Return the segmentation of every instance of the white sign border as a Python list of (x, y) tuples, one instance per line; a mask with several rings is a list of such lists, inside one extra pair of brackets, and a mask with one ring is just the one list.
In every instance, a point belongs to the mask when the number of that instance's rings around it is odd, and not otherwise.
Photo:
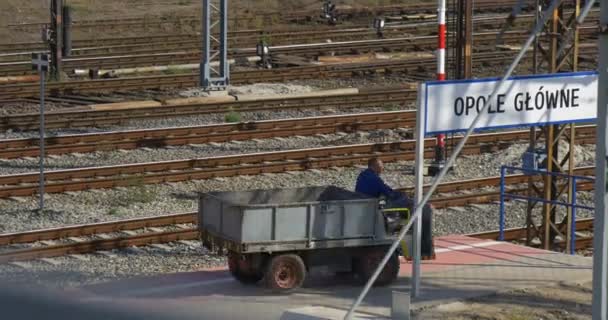
[[(440, 86), (457, 83), (459, 84), (466, 83), (499, 82), (501, 78), (485, 78), (481, 79), (452, 80), (444, 81), (435, 81), (425, 82), (420, 88), (424, 90), (423, 94), (424, 96), (424, 132), (425, 136), (431, 136), (439, 134), (445, 134), (466, 132), (469, 128), (443, 131), (428, 131), (428, 94), (430, 86)], [(482, 127), (474, 129), (475, 132), (513, 128), (520, 127), (524, 127), (541, 126), (553, 124), (580, 123), (587, 123), (595, 121), (598, 117), (594, 118), (552, 122), (550, 121), (525, 124), (507, 125), (502, 126)], [(583, 71), (581, 72), (574, 72), (550, 74), (514, 76), (507, 79), (508, 80), (544, 79), (549, 78), (576, 77), (580, 77), (592, 75), (598, 75), (598, 71)]]

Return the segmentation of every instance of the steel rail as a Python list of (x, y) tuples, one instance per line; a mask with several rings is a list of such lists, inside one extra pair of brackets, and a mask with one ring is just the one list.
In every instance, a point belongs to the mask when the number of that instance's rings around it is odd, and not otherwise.
[[(124, 52), (123, 49), (141, 48), (141, 45), (133, 45), (103, 48), (94, 48), (87, 50), (105, 51), (101, 57), (97, 54), (82, 54), (86, 49), (76, 49), (71, 57), (63, 60), (65, 70), (84, 69), (92, 68), (113, 69), (163, 65), (186, 64), (200, 61), (200, 50), (197, 46), (201, 42), (195, 40), (187, 42), (166, 43), (156, 46), (152, 49), (140, 49), (134, 52)], [(436, 38), (432, 36), (424, 36), (404, 37), (400, 35), (386, 39), (373, 39), (361, 40), (365, 36), (356, 34), (351, 37), (358, 40), (336, 42), (337, 38), (330, 43), (280, 44), (271, 46), (270, 51), (275, 55), (294, 55), (306, 57), (315, 57), (330, 52), (337, 55), (359, 53), (412, 50), (431, 49)], [(0, 61), (0, 76), (5, 76), (31, 73), (31, 61), (24, 61), (28, 56), (24, 56), (22, 61)], [(244, 45), (255, 46), (259, 40), (255, 39), (247, 44), (239, 43), (240, 48), (230, 49), (228, 53), (229, 57), (235, 59), (256, 56), (255, 47), (244, 47)], [(497, 32), (482, 32), (475, 35), (481, 43), (485, 40), (493, 40), (496, 36)], [(523, 32), (511, 32), (505, 35), (506, 40), (519, 40), (526, 36)], [(369, 36), (376, 36), (374, 32), (368, 32)], [(171, 53), (166, 50), (173, 50)], [(387, 33), (385, 37), (391, 35)]]
[[(183, 240), (200, 240), (200, 231), (195, 227), (174, 231), (145, 233), (138, 235), (123, 235), (110, 239), (94, 240), (71, 243), (37, 247), (7, 251), (0, 253), (0, 263), (4, 263), (42, 258), (48, 258), (73, 254), (84, 254), (104, 250), (110, 250), (160, 243), (165, 243)], [(45, 240), (57, 240), (68, 237), (75, 237), (128, 230), (132, 230), (155, 226), (166, 226), (174, 224), (187, 224), (196, 223), (197, 216), (195, 212), (179, 214), (108, 222), (89, 225), (82, 225), (40, 230), (9, 234), (0, 234), (0, 244), (4, 245), (35, 242)], [(516, 241), (525, 237), (526, 228), (514, 228), (505, 230), (505, 241)], [(470, 234), (466, 236), (483, 239), (498, 240), (499, 231), (490, 231)], [(588, 231), (593, 229), (593, 219), (584, 219), (577, 221), (576, 231)], [(592, 246), (592, 237), (578, 237), (576, 243), (576, 249), (584, 249)], [(433, 199), (432, 203), (436, 202), (442, 199)]]
[(195, 213), (180, 213), (160, 216), (130, 219), (90, 224), (76, 225), (71, 226), (21, 232), (8, 233), (0, 234), (0, 245), (6, 245), (28, 243), (46, 240), (56, 240), (71, 237), (78, 237), (104, 233), (109, 233), (127, 230), (132, 230), (182, 224), (197, 224), (197, 218)]
[[(59, 136), (46, 139), (45, 154), (52, 154), (56, 155), (76, 152), (81, 153), (122, 149), (126, 150), (147, 147), (158, 147), (216, 142), (286, 137), (297, 135), (302, 136), (343, 132), (349, 133), (369, 130), (405, 128), (412, 127), (415, 123), (415, 111), (396, 111), (392, 112), (369, 113), (345, 115), (250, 122), (231, 124), (219, 124), (202, 126), (154, 129), (121, 131)], [(38, 139), (31, 139), (22, 139), (0, 140), (0, 158), (8, 159), (29, 156), (39, 156)]]
[[(200, 61), (200, 50), (195, 46), (198, 42), (192, 41), (189, 48), (178, 44), (168, 49), (169, 44), (161, 45), (157, 48), (124, 53), (114, 50), (110, 53), (106, 53), (102, 56), (96, 55), (81, 55), (63, 59), (64, 70), (88, 69), (93, 67), (103, 69), (113, 69), (184, 64), (190, 64)], [(434, 43), (435, 37), (431, 36), (403, 37), (392, 37), (388, 39), (376, 39), (360, 40), (362, 36), (354, 37), (359, 40), (327, 43), (310, 43), (294, 45), (290, 44), (272, 46), (270, 49), (274, 56), (289, 55), (311, 58), (330, 52), (335, 55), (372, 53), (377, 52), (394, 52), (431, 49)], [(30, 61), (14, 61), (4, 62), (0, 61), (0, 76), (6, 76), (26, 74), (32, 73)], [(234, 59), (256, 56), (254, 46), (228, 50), (229, 58)], [(522, 32), (512, 32), (505, 35), (502, 39), (514, 41), (520, 40), (526, 36)], [(489, 33), (485, 32), (476, 35), (481, 44), (485, 40), (493, 40), (497, 33)], [(589, 30), (588, 35), (595, 35), (595, 30)], [(581, 36), (586, 35), (582, 31)], [(254, 42), (247, 45), (255, 45)]]
[(199, 232), (194, 229), (151, 233), (147, 233), (139, 235), (122, 237), (110, 239), (105, 239), (88, 241), (70, 244), (63, 244), (50, 246), (30, 248), (0, 253), (0, 263), (7, 263), (12, 261), (29, 260), (40, 258), (62, 256), (70, 254), (81, 254), (104, 250), (108, 250), (147, 245), (155, 243), (165, 243), (183, 240), (191, 240), (199, 238)]
[[(91, 57), (95, 54), (156, 53), (168, 50), (186, 50), (199, 49), (200, 37), (189, 34), (172, 34), (136, 37), (88, 39), (74, 40), (71, 57)], [(321, 42), (328, 39), (335, 41), (360, 40), (366, 39), (371, 40), (378, 39), (377, 32), (366, 25), (330, 28), (317, 26), (313, 29), (299, 30), (273, 29), (240, 31), (233, 34), (229, 33), (229, 43), (234, 47), (255, 46), (262, 37), (271, 38), (273, 46), (297, 43)], [(12, 61), (26, 60), (33, 51), (42, 51), (47, 49), (43, 43), (35, 43), (0, 44), (0, 60), (5, 62)], [(481, 41), (486, 37), (490, 40), (497, 34), (498, 30), (491, 31), (491, 28), (500, 28), (501, 17), (485, 17), (475, 17), (477, 31), (475, 36)], [(415, 28), (417, 34), (426, 32), (425, 26), (432, 27), (434, 24), (413, 22), (394, 25), (387, 25), (383, 31), (383, 38), (392, 38), (403, 37), (408, 29)], [(508, 31), (508, 35), (517, 37), (524, 31)], [(591, 31), (590, 25), (581, 27), (583, 32)], [(517, 17), (521, 19), (532, 19), (533, 15)], [(429, 40), (422, 38), (414, 42), (418, 43)], [(428, 32), (433, 31), (430, 27)]]
[[(363, 163), (371, 157), (376, 156), (387, 162), (402, 160), (409, 161), (414, 159), (415, 140), (397, 142), (338, 146), (262, 153), (244, 154), (205, 158), (110, 166), (48, 171), (45, 175), (47, 193), (60, 193), (68, 191), (79, 191), (91, 189), (99, 189), (148, 184), (154, 184), (243, 175), (255, 175), (263, 173), (274, 173), (341, 166), (350, 166)], [(22, 174), (0, 176), (0, 198), (16, 196), (29, 196), (37, 193), (38, 173), (24, 173)], [(478, 136), (473, 136), (470, 142), (465, 149), (465, 154), (478, 154), (485, 150), (492, 150), (479, 141), (489, 138), (504, 141), (509, 137), (508, 133), (479, 135), (481, 140), (476, 140)], [(430, 158), (433, 154), (433, 139), (429, 139), (425, 156)], [(582, 143), (595, 141), (593, 137), (579, 139)], [(519, 132), (515, 136), (523, 134)], [(456, 142), (461, 138), (455, 138)]]
[[(404, 128), (411, 128), (415, 123), (415, 111), (394, 111), (369, 113), (262, 121), (231, 124), (218, 124), (201, 126), (121, 131), (98, 133), (58, 136), (46, 139), (46, 154), (58, 155), (75, 152), (82, 153), (122, 149), (126, 150), (146, 147), (153, 148), (168, 146), (195, 144), (241, 140), (259, 139), (300, 135), (327, 134), (341, 132), (349, 133), (357, 131)], [(0, 158), (10, 159), (14, 158), (39, 156), (38, 140), (34, 138), (28, 139), (14, 139), (0, 140)], [(595, 126), (579, 126), (579, 137), (595, 134)], [(511, 131), (509, 140), (525, 137), (523, 132), (517, 134)], [(500, 137), (493, 136), (494, 141), (490, 141), (490, 135), (485, 137), (485, 143), (491, 142), (495, 143), (499, 142)], [(134, 116), (127, 113), (122, 117), (117, 117), (122, 121), (125, 116), (133, 120)], [(148, 111), (145, 115), (151, 114), (155, 117), (163, 117), (155, 112)], [(100, 120), (93, 120), (87, 125), (98, 124)], [(72, 124), (76, 120), (64, 119)], [(285, 104), (281, 104), (280, 108), (285, 110)]]
[[(0, 234), (0, 245), (22, 244), (46, 240), (57, 240), (69, 237), (78, 237), (104, 233), (121, 232), (119, 231), (131, 230), (180, 224), (196, 224), (196, 212), (184, 213), (131, 219), (70, 226), (29, 231), (8, 233)], [(463, 186), (471, 186), (470, 190), (490, 186), (494, 186), (496, 182), (500, 180), (500, 177), (489, 177), (487, 178), (457, 181), (442, 184), (440, 187), (440, 193), (449, 193), (464, 190)], [(451, 206), (462, 206), (473, 203), (479, 203), (471, 201), (471, 199), (483, 200), (483, 196), (477, 197), (474, 195), (459, 195), (450, 197), (433, 199), (435, 208), (444, 208), (443, 204), (448, 204)], [(509, 184), (516, 184), (526, 182), (526, 177), (513, 176), (506, 182)], [(496, 235), (483, 233), (475, 236), (481, 238), (493, 239), (498, 237), (498, 231), (495, 231)], [(506, 230), (507, 240), (513, 240), (512, 231)], [(581, 169), (579, 173), (585, 174), (591, 172), (591, 169)], [(412, 188), (403, 188), (399, 191), (406, 192), (411, 192)], [(452, 204), (450, 203), (456, 199)]]
[[(433, 59), (428, 58), (424, 59), (416, 59), (381, 61), (369, 63), (349, 63), (343, 64), (310, 66), (265, 70), (232, 72), (232, 84), (245, 84), (263, 82), (270, 82), (311, 79), (322, 79), (351, 76), (355, 73), (373, 73), (396, 72), (411, 70), (417, 70), (422, 67), (433, 65)], [(47, 93), (62, 92), (80, 92), (121, 91), (137, 89), (188, 87), (198, 87), (199, 76), (195, 74), (183, 74), (179, 75), (169, 75), (134, 77), (111, 79), (62, 82), (48, 83), (47, 88)], [(0, 100), (6, 100), (23, 97), (36, 96), (37, 86), (31, 83), (0, 85)], [(504, 56), (487, 57), (486, 61), (504, 61)]]
[[(280, 82), (292, 80), (320, 79), (348, 77), (354, 74), (377, 73), (393, 73), (417, 70), (421, 68), (434, 66), (434, 58), (417, 58), (413, 59), (392, 60), (361, 63), (331, 64), (277, 69), (236, 72), (232, 72), (232, 84), (246, 84), (264, 82)], [(61, 82), (47, 84), (47, 93), (77, 92), (122, 91), (126, 90), (177, 87), (198, 87), (199, 76), (195, 74), (184, 74), (180, 75), (170, 75), (135, 77), (111, 79)], [(0, 100), (6, 100), (23, 97), (36, 96), (37, 86), (31, 83), (13, 84), (0, 86)], [(509, 57), (509, 53), (494, 53), (477, 54), (477, 59), (483, 59), (484, 63), (490, 64), (507, 60)]]
[[(414, 101), (416, 93), (412, 90), (404, 87), (394, 87), (390, 88), (370, 89), (360, 89), (359, 93), (333, 94), (318, 96), (263, 98), (258, 99), (243, 97), (237, 97), (241, 100), (215, 103), (198, 103), (166, 105), (155, 107), (128, 109), (104, 110), (73, 110), (50, 112), (45, 114), (47, 128), (67, 128), (92, 127), (124, 124), (136, 119), (150, 119), (222, 113), (230, 111), (239, 112), (254, 112), (272, 110), (301, 109), (312, 109), (334, 107), (345, 109), (367, 106), (385, 106), (389, 104), (395, 104), (403, 106)], [(0, 117), (0, 130), (33, 130), (38, 128), (38, 114), (19, 114)]]
[[(510, 229), (506, 229), (504, 232), (505, 241), (513, 241), (527, 238), (526, 232), (526, 228), (512, 228)], [(468, 234), (468, 236), (481, 239), (498, 240), (499, 238), (500, 231), (496, 230), (492, 231), (483, 232)], [(588, 231), (592, 230), (594, 218), (589, 218), (587, 219), (581, 219), (576, 221), (576, 231)]]

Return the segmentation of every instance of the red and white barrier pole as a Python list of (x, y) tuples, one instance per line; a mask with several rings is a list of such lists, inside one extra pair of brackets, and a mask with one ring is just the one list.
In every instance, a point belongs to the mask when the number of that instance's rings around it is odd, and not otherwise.
[(447, 30), (446, 23), (446, 0), (438, 0), (438, 38), (437, 61), (437, 80), (442, 81), (446, 79), (445, 68), (446, 46), (446, 34)]
[[(437, 59), (437, 80), (440, 81), (446, 80), (446, 72), (445, 68), (446, 54), (446, 36), (447, 32), (446, 19), (446, 0), (438, 0), (438, 46), (436, 55)], [(437, 136), (435, 154), (435, 160), (429, 172), (432, 176), (440, 171), (445, 161), (445, 134), (438, 134)]]

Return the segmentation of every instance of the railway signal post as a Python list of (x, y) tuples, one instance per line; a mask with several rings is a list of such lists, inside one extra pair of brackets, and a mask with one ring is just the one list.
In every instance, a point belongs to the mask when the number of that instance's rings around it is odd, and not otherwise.
[(40, 149), (39, 160), (40, 171), (39, 184), (39, 209), (44, 210), (44, 189), (45, 185), (44, 180), (44, 157), (45, 153), (44, 149), (45, 143), (45, 121), (44, 117), (45, 113), (45, 75), (49, 67), (49, 63), (48, 54), (32, 54), (32, 69), (38, 71), (40, 78), (40, 125), (39, 123), (40, 140), (39, 151)]

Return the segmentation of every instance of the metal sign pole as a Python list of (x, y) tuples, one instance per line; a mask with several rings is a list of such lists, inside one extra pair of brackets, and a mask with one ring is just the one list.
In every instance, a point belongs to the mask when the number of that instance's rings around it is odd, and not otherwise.
[(45, 194), (44, 172), (45, 140), (45, 114), (45, 71), (40, 71), (40, 130), (40, 144), (39, 148), (40, 152), (39, 159), (40, 172), (39, 183), (39, 209), (42, 210), (44, 209), (44, 192)]
[(38, 71), (40, 76), (40, 122), (39, 126), (40, 140), (39, 151), (40, 149), (39, 158), (40, 173), (39, 180), (39, 209), (44, 210), (44, 189), (45, 185), (44, 180), (44, 164), (45, 148), (44, 150), (45, 142), (45, 92), (45, 74), (48, 70), (49, 63), (47, 54), (32, 54), (32, 69)]
[(601, 0), (599, 48), (600, 48), (598, 90), (598, 108), (597, 112), (598, 118), (597, 146), (596, 151), (596, 183), (595, 188), (596, 200), (595, 198), (596, 207), (594, 225), (594, 254), (593, 277), (593, 301), (592, 305), (593, 315), (592, 320), (608, 320), (608, 223), (606, 207), (608, 200), (608, 194), (606, 194), (606, 179), (608, 160), (608, 136), (607, 138), (608, 130), (608, 93), (605, 86), (608, 85), (608, 55), (608, 0)]
[[(426, 111), (424, 106), (425, 84), (420, 84), (418, 90), (416, 128), (416, 143), (415, 174), (415, 204), (417, 205), (421, 203), (423, 198), (423, 179), (424, 159), (425, 125)], [(421, 276), (421, 244), (422, 222), (421, 217), (416, 217), (413, 238), (413, 253), (412, 276), (411, 296), (415, 298), (419, 296), (420, 292)]]

